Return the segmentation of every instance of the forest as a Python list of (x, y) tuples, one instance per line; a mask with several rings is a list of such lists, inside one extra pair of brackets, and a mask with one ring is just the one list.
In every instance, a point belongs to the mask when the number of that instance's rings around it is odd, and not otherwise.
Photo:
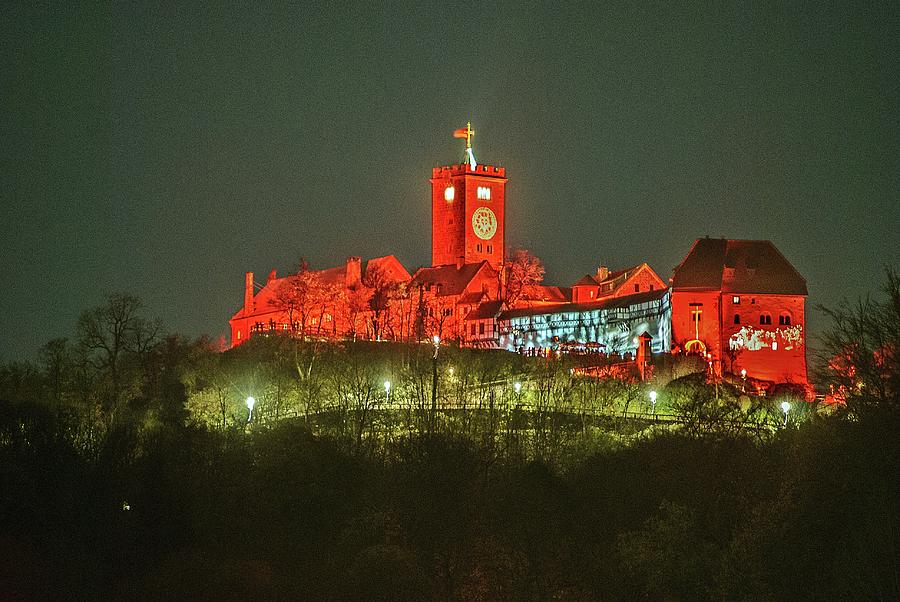
[(488, 600), (900, 598), (900, 369), (900, 280), (890, 271), (881, 295), (826, 311), (832, 324), (820, 343), (815, 385), (842, 402), (825, 406), (787, 387), (766, 397), (751, 394), (735, 381), (713, 382), (689, 362), (662, 364), (651, 380), (583, 377), (576, 357), (538, 358), (425, 343), (327, 342), (293, 334), (259, 336), (227, 352), (205, 338), (191, 340), (166, 331), (133, 296), (115, 294), (81, 316), (71, 338), (47, 342), (34, 359), (0, 364), (0, 551), (0, 599), (106, 598)]

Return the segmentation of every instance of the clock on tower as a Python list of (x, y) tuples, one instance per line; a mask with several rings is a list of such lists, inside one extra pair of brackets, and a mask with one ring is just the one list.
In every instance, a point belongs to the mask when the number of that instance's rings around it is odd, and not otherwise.
[(433, 168), (431, 181), (432, 187), (432, 266), (460, 263), (476, 263), (486, 259), (496, 270), (503, 263), (505, 247), (504, 209), (506, 177), (505, 168), (479, 164), (476, 162), (471, 142), (475, 132), (469, 123), (466, 128), (456, 130), (453, 136), (466, 139), (466, 148), (463, 163)]

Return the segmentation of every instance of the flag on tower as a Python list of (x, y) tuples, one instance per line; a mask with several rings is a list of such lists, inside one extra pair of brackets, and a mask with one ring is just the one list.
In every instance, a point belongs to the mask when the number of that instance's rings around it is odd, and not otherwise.
[(466, 139), (468, 136), (468, 132), (467, 128), (459, 128), (461, 129), (456, 129), (453, 134), (453, 137), (456, 138)]

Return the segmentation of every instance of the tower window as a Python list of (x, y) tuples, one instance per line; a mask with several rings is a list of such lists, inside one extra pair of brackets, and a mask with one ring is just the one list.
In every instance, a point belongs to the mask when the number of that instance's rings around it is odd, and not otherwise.
[(779, 324), (783, 326), (787, 326), (791, 325), (791, 318), (790, 314), (786, 313), (784, 313), (779, 316)]
[(476, 247), (477, 252), (480, 253), (482, 252), (482, 246), (479, 242)]
[(760, 324), (763, 325), (771, 325), (772, 323), (772, 319), (770, 314), (764, 313), (760, 315)]
[(733, 304), (735, 305), (739, 305), (741, 300), (740, 296), (733, 296)]
[(449, 202), (453, 201), (455, 197), (455, 189), (452, 185), (445, 188), (444, 195), (445, 200)]
[(487, 245), (487, 253), (490, 254), (493, 252), (492, 247), (492, 245)]
[(477, 189), (477, 198), (481, 200), (491, 200), (491, 191), (489, 187), (485, 187), (479, 186)]
[(733, 320), (734, 324), (741, 324), (740, 314), (734, 314), (734, 316)]

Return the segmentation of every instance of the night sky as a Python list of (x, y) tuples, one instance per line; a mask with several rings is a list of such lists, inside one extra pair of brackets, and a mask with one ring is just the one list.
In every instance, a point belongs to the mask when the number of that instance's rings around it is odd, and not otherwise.
[[(286, 273), (304, 255), (315, 269), (340, 265), (347, 255), (396, 255), (410, 271), (430, 262), (430, 168), (461, 161), (463, 145), (451, 132), (472, 120), (478, 161), (507, 167), (507, 246), (524, 246), (544, 260), (549, 284), (568, 285), (601, 263), (616, 268), (647, 261), (666, 279), (698, 236), (771, 239), (809, 281), (809, 308), (867, 294), (881, 286), (883, 266), (900, 264), (900, 2), (871, 6), (790, 2), (709, 8), (708, 4), (589, 3), (582, 6), (476, 3), (375, 7), (376, 3), (283, 6), (120, 3), (109, 5), (29, 2), (4, 6), (0, 27), (0, 258), (0, 359), (26, 358), (50, 338), (72, 335), (78, 315), (112, 291), (136, 294), (167, 328), (191, 336), (225, 334), (229, 317), (242, 303), (243, 271)], [(815, 313), (808, 324), (814, 333), (825, 321)]]

